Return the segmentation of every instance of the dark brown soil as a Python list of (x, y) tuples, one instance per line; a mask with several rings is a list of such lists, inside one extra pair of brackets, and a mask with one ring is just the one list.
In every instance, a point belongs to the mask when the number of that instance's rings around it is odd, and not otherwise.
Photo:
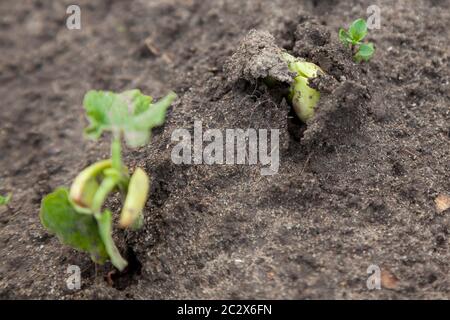
[[(370, 63), (353, 64), (350, 52), (338, 43), (337, 30), (357, 18), (366, 16), (366, 9), (373, 1), (314, 1), (274, 0), (96, 1), (78, 0), (82, 13), (82, 31), (65, 29), (66, 7), (74, 1), (6, 0), (0, 2), (0, 92), (1, 100), (0, 157), (0, 194), (12, 191), (14, 196), (9, 208), (0, 208), (0, 298), (56, 298), (61, 299), (140, 298), (339, 298), (450, 298), (449, 261), (450, 211), (436, 212), (434, 200), (439, 194), (450, 194), (450, 138), (449, 1), (375, 1), (381, 9), (381, 29), (370, 31), (369, 38), (378, 50)], [(87, 255), (63, 246), (41, 226), (38, 215), (41, 198), (57, 186), (69, 184), (81, 168), (108, 155), (109, 142), (107, 136), (98, 144), (84, 140), (81, 133), (86, 124), (81, 104), (84, 93), (91, 88), (121, 91), (135, 87), (158, 98), (172, 89), (179, 94), (164, 127), (156, 130), (151, 144), (139, 150), (125, 150), (127, 165), (144, 167), (152, 178), (152, 191), (145, 213), (145, 227), (139, 232), (118, 231), (115, 235), (121, 250), (132, 263), (126, 274), (116, 274), (110, 264), (96, 268)], [(276, 45), (320, 65), (330, 77), (314, 84), (323, 91), (317, 115), (306, 127), (299, 124), (277, 90), (267, 88), (261, 81), (233, 73), (233, 55), (251, 29), (271, 33)], [(227, 165), (174, 165), (171, 160), (171, 134), (175, 128), (193, 129), (194, 120), (202, 120), (204, 128), (233, 128), (280, 129), (280, 171), (274, 176), (260, 176), (260, 166)], [(82, 289), (76, 292), (66, 289), (67, 267), (74, 263), (82, 268)], [(366, 288), (367, 268), (373, 264), (381, 266), (384, 289), (371, 291)], [(112, 206), (118, 209), (119, 199), (112, 199)]]

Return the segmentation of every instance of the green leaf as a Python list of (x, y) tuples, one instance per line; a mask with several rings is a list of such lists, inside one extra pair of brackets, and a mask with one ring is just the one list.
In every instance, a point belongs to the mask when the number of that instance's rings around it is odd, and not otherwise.
[(0, 194), (0, 205), (6, 205), (10, 202), (12, 195), (13, 194), (8, 194), (5, 196), (1, 196)]
[(134, 114), (137, 115), (142, 113), (146, 111), (153, 100), (154, 99), (150, 96), (145, 95), (141, 94), (140, 90), (136, 89), (126, 91), (122, 93), (123, 96), (130, 101), (133, 101), (134, 105)]
[(160, 126), (164, 124), (166, 113), (173, 100), (177, 97), (175, 93), (171, 92), (154, 104), (152, 104), (144, 111), (132, 118), (124, 131), (125, 141), (131, 147), (138, 147), (146, 144), (150, 140), (151, 130), (154, 127)]
[(55, 191), (44, 198), (41, 205), (40, 216), (40, 220), (44, 227), (57, 236), (62, 243), (70, 246), (75, 249), (89, 253), (93, 261), (100, 264), (104, 263), (108, 258), (108, 254), (99, 232), (98, 224), (93, 215), (89, 215), (78, 213), (69, 201), (69, 194), (67, 188), (60, 188)]
[(165, 119), (166, 112), (172, 101), (176, 98), (176, 94), (172, 92), (152, 105), (152, 97), (144, 95), (137, 89), (120, 93), (116, 93), (105, 91), (89, 91), (85, 96), (83, 104), (90, 124), (85, 130), (85, 134), (92, 139), (98, 139), (104, 130), (113, 132), (116, 134), (124, 134), (126, 143), (131, 147), (138, 147), (144, 145), (149, 141), (152, 128), (163, 124)]
[(108, 115), (109, 111), (112, 107), (114, 102), (116, 99), (116, 94), (111, 92), (99, 91), (90, 91), (85, 95), (83, 104), (86, 111), (87, 116), (90, 122), (89, 127), (85, 129), (85, 133), (92, 139), (98, 139), (102, 133), (103, 130), (108, 128), (112, 124)]
[(358, 19), (353, 22), (349, 28), (348, 32), (353, 44), (357, 44), (358, 43), (366, 36), (367, 32), (367, 27), (366, 23), (364, 19)]
[(106, 249), (109, 255), (111, 262), (118, 270), (123, 271), (128, 264), (126, 260), (122, 258), (119, 251), (114, 242), (112, 236), (112, 214), (109, 210), (105, 210), (104, 212), (99, 214), (95, 214), (95, 218), (97, 219), (100, 235), (102, 239)]
[(342, 43), (347, 46), (350, 45), (351, 41), (349, 34), (348, 35), (347, 31), (342, 28), (340, 28), (339, 33), (339, 38)]
[(373, 55), (375, 50), (374, 47), (372, 43), (366, 43), (368, 44), (363, 44), (359, 47), (358, 51), (355, 55), (355, 57), (354, 57), (357, 62), (365, 61), (369, 61)]

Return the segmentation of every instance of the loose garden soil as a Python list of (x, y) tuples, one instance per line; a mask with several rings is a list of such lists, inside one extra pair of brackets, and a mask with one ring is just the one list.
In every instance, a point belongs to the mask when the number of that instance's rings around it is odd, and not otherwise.
[[(72, 1), (6, 0), (0, 2), (0, 194), (14, 192), (9, 208), (0, 208), (0, 298), (117, 299), (224, 298), (310, 299), (395, 298), (450, 298), (450, 211), (437, 212), (434, 199), (450, 194), (450, 97), (449, 42), (450, 0), (313, 1), (275, 0), (96, 1), (78, 0), (82, 16), (82, 30), (69, 30), (65, 27), (66, 9)], [(95, 266), (87, 255), (64, 246), (41, 226), (38, 216), (41, 198), (59, 185), (69, 185), (80, 169), (109, 155), (109, 139), (106, 135), (99, 143), (83, 140), (82, 131), (87, 124), (81, 103), (87, 89), (122, 91), (136, 87), (158, 99), (172, 89), (180, 96), (169, 112), (165, 125), (153, 132), (152, 143), (138, 150), (125, 149), (125, 162), (132, 168), (140, 166), (152, 176), (151, 194), (145, 210), (145, 226), (137, 232), (119, 230), (113, 235), (131, 267), (120, 275), (110, 264)], [(193, 130), (195, 120), (202, 121), (204, 128), (280, 129), (280, 166), (278, 174), (262, 177), (259, 165), (176, 165), (171, 161), (172, 131), (178, 128)], [(313, 83), (323, 92), (315, 118), (306, 126), (299, 123), (283, 96), (283, 85), (271, 89), (258, 79), (267, 69), (244, 69), (250, 58), (246, 48), (257, 55), (274, 44), (321, 66), (328, 76)], [(376, 52), (370, 63), (354, 64), (351, 52), (340, 44), (337, 38), (338, 27), (346, 27), (357, 18), (367, 18), (366, 7), (376, 3), (381, 9), (381, 29), (370, 30), (368, 39), (376, 45)], [(77, 291), (68, 290), (66, 283), (68, 265), (79, 265), (82, 271), (82, 288)], [(382, 290), (367, 290), (368, 266), (377, 265), (382, 269)], [(121, 206), (118, 197), (109, 203), (117, 212)]]

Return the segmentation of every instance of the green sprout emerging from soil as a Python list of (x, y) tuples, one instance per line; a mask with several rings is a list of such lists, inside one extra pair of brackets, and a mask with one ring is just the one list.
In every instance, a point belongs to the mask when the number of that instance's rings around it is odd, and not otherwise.
[(7, 196), (1, 196), (0, 194), (0, 206), (3, 205), (8, 205), (9, 201), (10, 202), (12, 195), (10, 194), (5, 195)]
[(88, 252), (95, 263), (103, 264), (108, 258), (114, 266), (121, 271), (127, 266), (127, 262), (120, 254), (112, 238), (112, 212), (108, 209), (102, 209), (109, 194), (118, 191), (122, 196), (124, 202), (119, 221), (120, 227), (124, 228), (139, 229), (143, 223), (143, 210), (148, 197), (149, 185), (149, 178), (143, 169), (136, 168), (130, 178), (128, 167), (123, 164), (121, 152), (121, 143), (122, 137), (130, 148), (134, 148), (142, 146), (149, 142), (152, 128), (164, 124), (166, 111), (176, 97), (173, 91), (153, 105), (152, 97), (144, 95), (138, 90), (131, 90), (120, 93), (116, 93), (104, 91), (89, 91), (84, 98), (84, 106), (90, 125), (84, 130), (87, 137), (97, 140), (105, 130), (112, 132), (111, 159), (103, 160), (95, 163), (81, 171), (72, 183), (70, 190), (63, 187), (57, 189), (42, 200), (40, 215), (41, 222), (50, 232), (56, 234), (61, 242), (78, 250)]
[(294, 110), (299, 118), (306, 123), (314, 114), (314, 110), (320, 97), (320, 92), (310, 87), (308, 83), (309, 79), (317, 77), (322, 70), (321, 68), (313, 63), (304, 61), (296, 58), (286, 52), (282, 52), (282, 58), (288, 65), (289, 70), (296, 73), (290, 88), (289, 99), (291, 100)]
[(339, 38), (344, 45), (351, 48), (354, 53), (354, 58), (356, 62), (369, 61), (372, 57), (375, 51), (373, 43), (363, 43), (361, 42), (367, 34), (367, 25), (364, 19), (357, 19), (352, 23), (347, 31), (342, 28), (339, 31)]

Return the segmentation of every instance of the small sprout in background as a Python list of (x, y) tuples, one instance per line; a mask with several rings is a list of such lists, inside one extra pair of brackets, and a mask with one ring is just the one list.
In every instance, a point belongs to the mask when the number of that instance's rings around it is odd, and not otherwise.
[(354, 53), (354, 58), (356, 62), (369, 61), (372, 57), (375, 51), (374, 45), (371, 43), (365, 43), (361, 42), (367, 34), (367, 25), (365, 19), (356, 19), (350, 26), (348, 30), (341, 28), (339, 31), (339, 38), (342, 43), (346, 46), (351, 48)]
[(3, 205), (8, 205), (9, 201), (10, 202), (12, 195), (11, 193), (10, 193), (5, 196), (1, 196), (0, 194), (0, 206)]
[(310, 62), (307, 62), (297, 58), (285, 52), (282, 53), (282, 58), (288, 65), (289, 70), (297, 74), (293, 80), (291, 85), (289, 97), (292, 103), (294, 110), (299, 118), (306, 123), (314, 114), (314, 110), (320, 97), (320, 92), (310, 87), (308, 83), (309, 79), (317, 77), (320, 72), (324, 73), (320, 67)]
[(130, 178), (128, 167), (123, 164), (121, 152), (121, 143), (122, 137), (130, 148), (134, 148), (142, 146), (149, 142), (152, 128), (164, 124), (166, 112), (177, 95), (172, 92), (152, 105), (152, 97), (144, 95), (138, 90), (131, 90), (120, 93), (104, 91), (89, 91), (85, 96), (83, 104), (90, 124), (85, 131), (86, 136), (92, 139), (97, 140), (105, 130), (112, 132), (111, 159), (103, 160), (93, 164), (80, 172), (72, 184), (70, 191), (66, 188), (60, 188), (45, 197), (42, 201), (40, 216), (42, 224), (51, 232), (57, 235), (61, 242), (78, 250), (88, 252), (94, 262), (101, 264), (109, 259), (114, 266), (121, 271), (127, 266), (127, 261), (123, 259), (112, 238), (112, 212), (107, 209), (103, 210), (103, 206), (108, 196), (114, 192), (120, 192), (125, 200), (119, 223), (122, 228), (130, 228), (137, 229), (143, 225), (143, 211), (148, 195), (150, 181), (144, 170), (136, 168)]

